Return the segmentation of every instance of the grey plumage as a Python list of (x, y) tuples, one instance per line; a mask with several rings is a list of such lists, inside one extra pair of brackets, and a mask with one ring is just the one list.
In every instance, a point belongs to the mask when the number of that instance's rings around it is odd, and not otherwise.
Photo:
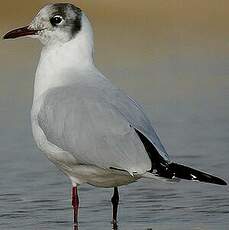
[(116, 88), (107, 80), (98, 76), (88, 81), (82, 81), (75, 85), (64, 87), (59, 87), (51, 91), (45, 96), (44, 101), (38, 116), (39, 124), (49, 141), (65, 151), (72, 153), (80, 164), (91, 165), (106, 169), (115, 168), (127, 171), (131, 173), (143, 174), (151, 169), (151, 163), (148, 155), (140, 139), (134, 129), (138, 130), (147, 136), (161, 154), (164, 159), (168, 160), (167, 154), (164, 148), (147, 118), (138, 104), (120, 90)]

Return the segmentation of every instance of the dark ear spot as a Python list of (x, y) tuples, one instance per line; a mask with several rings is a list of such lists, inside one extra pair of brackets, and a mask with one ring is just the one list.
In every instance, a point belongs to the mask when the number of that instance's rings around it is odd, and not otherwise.
[(72, 31), (72, 36), (75, 36), (81, 29), (82, 25), (81, 20), (75, 20), (74, 24), (72, 26), (72, 30), (71, 33)]
[(81, 29), (82, 25), (82, 12), (80, 8), (73, 6), (74, 7), (73, 9), (76, 15), (76, 17), (74, 21), (73, 22), (71, 30), (73, 38)]

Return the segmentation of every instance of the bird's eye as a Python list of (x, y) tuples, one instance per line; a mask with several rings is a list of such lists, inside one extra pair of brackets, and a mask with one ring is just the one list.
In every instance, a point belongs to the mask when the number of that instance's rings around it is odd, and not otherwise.
[(57, 26), (58, 25), (63, 21), (63, 17), (59, 15), (57, 15), (53, 17), (50, 19), (50, 21), (53, 26)]

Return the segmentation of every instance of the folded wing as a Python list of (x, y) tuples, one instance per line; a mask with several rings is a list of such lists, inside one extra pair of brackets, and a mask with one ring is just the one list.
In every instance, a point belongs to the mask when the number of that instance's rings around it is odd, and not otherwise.
[(38, 116), (39, 125), (49, 142), (70, 153), (82, 164), (95, 165), (102, 168), (115, 168), (125, 170), (132, 174), (143, 174), (151, 169), (152, 165), (148, 154), (141, 140), (135, 130), (142, 132), (153, 144), (164, 159), (168, 162), (168, 157), (166, 152), (150, 123), (137, 103), (127, 96), (120, 90), (113, 87), (107, 81), (103, 81), (98, 84), (79, 84), (68, 87), (62, 87), (51, 90), (45, 97)]

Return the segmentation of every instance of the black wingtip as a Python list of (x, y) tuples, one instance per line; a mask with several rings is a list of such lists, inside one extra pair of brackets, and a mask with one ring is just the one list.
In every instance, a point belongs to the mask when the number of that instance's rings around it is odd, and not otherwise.
[(218, 183), (217, 184), (226, 186), (227, 184), (228, 186), (227, 182), (219, 178), (216, 179), (218, 179)]
[(175, 163), (170, 163), (165, 160), (158, 152), (156, 148), (154, 146), (142, 133), (135, 129), (135, 130), (143, 144), (147, 152), (148, 153), (152, 163), (152, 169), (150, 170), (151, 174), (155, 169), (158, 176), (170, 179), (177, 178), (189, 180), (215, 184), (222, 185), (227, 185), (227, 182), (219, 178), (203, 172), (196, 170), (192, 168)]
[[(226, 186), (227, 184), (227, 182), (222, 179), (219, 178), (214, 176), (211, 176), (210, 181), (207, 181), (207, 183), (211, 183), (215, 184), (222, 185)], [(204, 180), (203, 182), (205, 182)]]
[(214, 184), (221, 185), (227, 185), (227, 182), (222, 179), (211, 175), (197, 170), (189, 167), (174, 163), (170, 163), (172, 164), (169, 164), (169, 169), (173, 172), (175, 176), (179, 178), (184, 179), (190, 180), (197, 181)]

